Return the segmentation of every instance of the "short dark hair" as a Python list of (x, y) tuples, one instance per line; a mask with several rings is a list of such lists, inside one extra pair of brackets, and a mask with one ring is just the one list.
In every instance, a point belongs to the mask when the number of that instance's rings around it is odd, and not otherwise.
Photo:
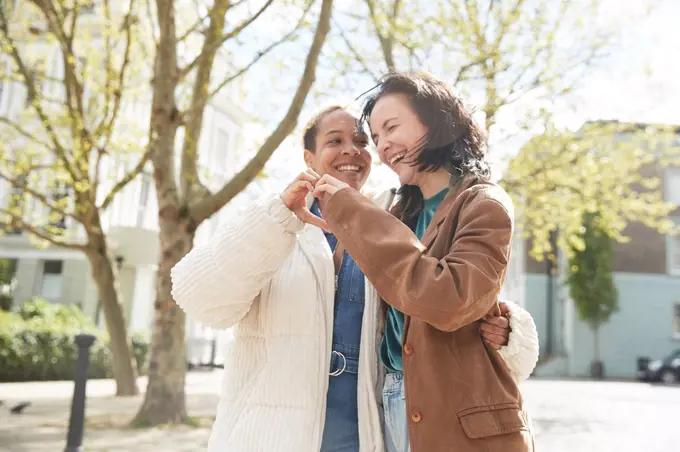
[[(382, 77), (376, 92), (367, 99), (362, 112), (361, 121), (366, 123), (380, 97), (390, 94), (403, 94), (407, 96), (420, 121), (428, 128), (428, 132), (415, 151), (420, 151), (411, 163), (421, 171), (433, 172), (444, 167), (452, 176), (452, 183), (457, 183), (463, 179), (470, 176), (485, 180), (490, 178), (490, 167), (486, 158), (487, 146), (487, 135), (483, 128), (474, 120), (472, 111), (466, 107), (461, 99), (442, 81), (427, 73), (395, 72)], [(412, 220), (423, 208), (423, 196), (418, 187), (405, 185), (399, 189), (399, 200), (392, 212), (404, 221)]]
[(332, 105), (325, 108), (318, 112), (308, 121), (303, 130), (303, 143), (304, 149), (314, 153), (316, 150), (316, 139), (318, 132), (318, 124), (329, 114), (341, 110), (345, 110), (345, 108), (339, 105)]

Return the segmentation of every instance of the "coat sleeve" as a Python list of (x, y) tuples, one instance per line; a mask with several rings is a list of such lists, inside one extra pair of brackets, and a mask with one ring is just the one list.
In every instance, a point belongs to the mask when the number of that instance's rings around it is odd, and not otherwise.
[(177, 304), (192, 318), (211, 328), (226, 329), (240, 321), (248, 312), (254, 299), (280, 268), (295, 246), (297, 233), (305, 226), (285, 205), (278, 195), (262, 199), (238, 211), (221, 225), (208, 243), (194, 248), (171, 269), (172, 295)]
[(448, 254), (441, 259), (425, 255), (425, 248), (412, 231), (392, 214), (381, 209), (352, 189), (346, 188), (335, 193), (328, 201), (323, 213), (332, 230), (386, 302), (402, 313), (425, 322), (442, 331), (454, 331), (483, 317), (496, 303), (509, 257), (512, 232), (512, 218), (505, 203), (509, 202), (493, 190), (486, 188), (461, 194), (460, 209), (456, 231)]
[(507, 301), (503, 301), (508, 305), (510, 312), (510, 325), (511, 331), (509, 337), (508, 344), (499, 350), (499, 354), (504, 360), (516, 382), (519, 383), (528, 378), (533, 371), (538, 361), (539, 353), (539, 343), (537, 329), (531, 314), (517, 304)]

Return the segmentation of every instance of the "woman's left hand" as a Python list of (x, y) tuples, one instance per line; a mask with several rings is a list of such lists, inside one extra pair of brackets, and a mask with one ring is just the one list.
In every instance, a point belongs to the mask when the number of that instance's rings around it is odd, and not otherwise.
[(332, 176), (325, 174), (320, 179), (315, 185), (314, 196), (319, 199), (322, 204), (324, 204), (329, 200), (332, 195), (345, 188), (349, 187), (349, 185)]

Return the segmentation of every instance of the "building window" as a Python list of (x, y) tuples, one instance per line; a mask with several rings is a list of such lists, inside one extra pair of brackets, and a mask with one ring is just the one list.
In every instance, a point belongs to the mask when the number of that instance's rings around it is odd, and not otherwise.
[(81, 5), (79, 10), (80, 14), (89, 15), (89, 14), (93, 14), (95, 10), (95, 6), (94, 1), (91, 1)]
[(2, 12), (6, 14), (6, 13), (10, 12), (13, 6), (13, 0), (0, 0), (0, 10), (2, 10)]
[[(4, 77), (3, 77), (1, 78), (0, 79), (0, 108), (2, 108), (3, 92), (4, 94), (5, 86), (6, 82)], [(2, 67), (3, 71), (3, 73), (5, 69), (3, 64), (1, 67)]]
[[(57, 182), (55, 187), (52, 191), (52, 198), (55, 204), (63, 210), (67, 210), (68, 205), (65, 205), (64, 200), (69, 200), (69, 191), (65, 184)], [(58, 212), (50, 212), (50, 226), (62, 230), (66, 229), (66, 217)]]
[(676, 275), (680, 276), (680, 218), (676, 218), (675, 221), (677, 227), (676, 228), (675, 234), (669, 234), (667, 240), (667, 251), (668, 269), (668, 273), (672, 275)]
[(216, 160), (215, 162), (211, 162), (217, 169), (218, 174), (225, 175), (227, 168), (229, 153), (229, 141), (230, 137), (228, 132), (224, 129), (220, 127), (217, 127), (215, 147), (214, 150), (213, 155)]
[(672, 168), (667, 168), (665, 176), (665, 197), (666, 201), (674, 204), (680, 207), (680, 168), (676, 167)]
[[(50, 82), (51, 71), (53, 70), (54, 62), (48, 61), (46, 57), (36, 58), (27, 69), (29, 78), (32, 83), (36, 93), (30, 93), (26, 84), (23, 85), (26, 93), (25, 104), (25, 108), (29, 108), (33, 105), (34, 101), (41, 101), (44, 96), (50, 92), (50, 83), (57, 83), (55, 82)], [(36, 34), (43, 34), (45, 30), (37, 30)], [(59, 58), (56, 54), (53, 58)]]
[(17, 266), (17, 259), (6, 259), (0, 259), (0, 310), (10, 311), (13, 301), (13, 294), (16, 284), (16, 278), (15, 278)]
[(59, 260), (45, 260), (43, 266), (43, 272), (40, 296), (50, 301), (56, 301), (62, 298), (62, 287), (63, 279), (62, 275), (63, 271), (63, 261)]
[(147, 173), (142, 173), (140, 176), (141, 182), (139, 203), (138, 204), (137, 227), (143, 227), (145, 222), (146, 211), (148, 204), (149, 197), (151, 186), (151, 176)]
[(25, 198), (23, 187), (27, 178), (23, 175), (17, 178), (16, 184), (10, 184), (7, 200), (7, 209), (12, 216), (8, 219), (9, 223), (0, 226), (6, 235), (18, 235), (22, 232), (20, 228), (14, 227), (12, 218), (23, 218)]

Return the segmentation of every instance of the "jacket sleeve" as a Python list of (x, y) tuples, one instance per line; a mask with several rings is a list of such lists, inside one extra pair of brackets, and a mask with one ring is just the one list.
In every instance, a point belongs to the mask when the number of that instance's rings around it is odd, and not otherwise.
[(219, 329), (229, 328), (241, 320), (248, 312), (254, 299), (279, 269), (294, 248), (296, 241), (296, 233), (302, 230), (304, 225), (285, 205), (278, 195), (260, 200), (238, 211), (220, 226), (209, 242), (192, 250), (171, 269), (172, 295), (177, 304), (191, 317), (208, 327)]
[(499, 350), (499, 354), (504, 360), (516, 382), (520, 383), (531, 375), (538, 361), (539, 353), (539, 343), (537, 329), (531, 314), (517, 304), (507, 301), (502, 301), (508, 305), (510, 312), (510, 325), (511, 331), (509, 337), (508, 344)]
[(386, 302), (404, 314), (421, 320), (443, 331), (454, 331), (483, 317), (497, 301), (509, 256), (512, 231), (512, 219), (506, 207), (487, 189), (463, 193), (457, 227), (448, 254), (441, 259), (426, 255), (424, 246), (410, 229), (390, 213), (381, 209), (352, 189), (346, 188), (335, 193), (328, 201), (324, 211), (324, 217), (333, 231)]

